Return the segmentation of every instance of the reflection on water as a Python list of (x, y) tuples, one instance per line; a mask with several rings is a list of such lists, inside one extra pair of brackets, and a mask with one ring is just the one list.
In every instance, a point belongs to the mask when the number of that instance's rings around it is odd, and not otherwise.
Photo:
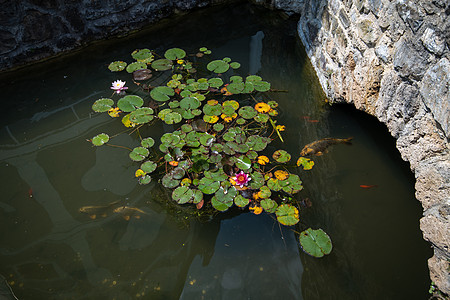
[[(217, 7), (173, 20), (126, 38), (99, 43), (78, 53), (13, 73), (1, 75), (2, 102), (0, 138), (0, 168), (2, 191), (0, 206), (0, 271), (20, 299), (343, 299), (419, 299), (425, 297), (429, 282), (426, 260), (431, 254), (419, 231), (420, 204), (414, 198), (413, 177), (400, 159), (386, 130), (369, 117), (346, 108), (325, 106), (320, 88), (295, 32), (295, 23), (281, 18), (276, 14), (243, 4), (225, 7)], [(100, 132), (120, 132), (121, 126), (106, 116), (91, 113), (91, 105), (97, 98), (110, 96), (109, 86), (118, 76), (105, 68), (109, 62), (120, 57), (126, 61), (133, 49), (147, 47), (161, 51), (176, 45), (191, 51), (201, 45), (213, 49), (214, 58), (230, 57), (242, 64), (240, 71), (242, 75), (256, 72), (282, 92), (273, 95), (281, 107), (280, 122), (286, 125), (285, 144), (272, 143), (268, 153), (282, 147), (296, 156), (305, 144), (324, 137), (354, 137), (353, 146), (337, 145), (323, 156), (315, 158), (316, 166), (311, 172), (298, 171), (306, 187), (297, 197), (311, 199), (313, 207), (302, 211), (302, 226), (322, 227), (334, 240), (333, 254), (321, 259), (311, 258), (299, 250), (295, 235), (286, 228), (282, 228), (268, 215), (257, 216), (233, 210), (206, 221), (190, 217), (190, 210), (167, 204), (170, 194), (154, 182), (147, 186), (139, 186), (133, 176), (136, 167), (123, 150), (105, 147), (94, 148), (85, 140)], [(142, 210), (139, 218), (125, 216), (110, 209), (95, 217), (79, 212), (80, 207), (114, 203)], [(121, 135), (116, 143), (131, 145), (137, 141), (135, 136)], [(157, 125), (150, 134), (157, 138), (166, 127)], [(361, 184), (378, 186), (371, 189), (360, 189)]]

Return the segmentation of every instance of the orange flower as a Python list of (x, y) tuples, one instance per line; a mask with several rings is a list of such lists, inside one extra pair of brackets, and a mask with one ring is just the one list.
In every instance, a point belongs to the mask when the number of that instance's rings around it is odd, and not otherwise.
[(170, 161), (169, 163), (170, 165), (175, 167), (178, 166), (178, 162), (176, 161)]
[(256, 110), (261, 113), (266, 113), (270, 111), (271, 109), (271, 107), (267, 104), (263, 102), (262, 102), (255, 104), (255, 110)]
[(257, 159), (258, 164), (263, 165), (267, 165), (265, 164), (269, 163), (269, 158), (266, 156), (259, 156)]
[(259, 206), (255, 206), (253, 207), (249, 207), (249, 210), (255, 214), (258, 215), (262, 213), (263, 209), (263, 208)]
[(277, 125), (276, 128), (276, 130), (280, 131), (284, 131), (285, 130), (285, 126), (283, 125)]

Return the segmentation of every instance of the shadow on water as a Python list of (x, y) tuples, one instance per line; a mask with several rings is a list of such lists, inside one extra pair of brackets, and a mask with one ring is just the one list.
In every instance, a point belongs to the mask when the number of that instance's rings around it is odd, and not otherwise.
[[(0, 206), (0, 271), (20, 299), (363, 299), (418, 299), (417, 295), (425, 295), (429, 281), (425, 262), (431, 253), (421, 238), (418, 223), (421, 210), (414, 197), (413, 178), (396, 151), (387, 131), (369, 117), (347, 108), (327, 106), (311, 65), (296, 35), (296, 21), (282, 18), (276, 13), (246, 4), (235, 4), (231, 6), (219, 6), (169, 20), (131, 36), (99, 43), (78, 53), (12, 73), (0, 74), (0, 84), (3, 93), (0, 129), (0, 168), (2, 191)], [(279, 122), (286, 125), (285, 143), (274, 142), (266, 154), (282, 147), (297, 157), (303, 145), (324, 137), (354, 137), (353, 146), (337, 145), (322, 157), (314, 158), (316, 165), (310, 172), (298, 171), (306, 187), (297, 197), (311, 199), (313, 206), (301, 212), (303, 226), (323, 227), (331, 236), (335, 246), (330, 256), (320, 259), (309, 258), (299, 250), (295, 235), (289, 230), (281, 227), (268, 215), (257, 216), (237, 209), (205, 220), (192, 216), (195, 210), (170, 205), (170, 194), (154, 181), (148, 186), (138, 186), (134, 176), (136, 166), (122, 150), (108, 147), (93, 148), (85, 140), (100, 132), (121, 132), (121, 126), (106, 116), (91, 113), (91, 105), (98, 98), (110, 96), (109, 85), (119, 76), (105, 69), (109, 62), (118, 59), (127, 60), (133, 49), (148, 47), (161, 52), (175, 45), (191, 52), (202, 45), (212, 49), (214, 59), (228, 56), (241, 63), (241, 76), (256, 72), (282, 91), (271, 96), (280, 103)], [(140, 208), (145, 213), (124, 219), (122, 215), (114, 213), (108, 203)], [(90, 215), (79, 212), (80, 207), (107, 206), (105, 210)], [(124, 145), (136, 144), (135, 136), (121, 135), (114, 141)], [(170, 128), (155, 125), (148, 133), (155, 138)], [(375, 184), (378, 188), (363, 190), (359, 184)]]

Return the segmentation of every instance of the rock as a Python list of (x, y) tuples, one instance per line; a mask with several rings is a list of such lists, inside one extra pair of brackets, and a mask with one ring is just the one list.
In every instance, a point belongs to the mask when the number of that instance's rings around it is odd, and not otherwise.
[[(446, 291), (450, 291), (450, 277), (448, 274), (450, 268), (450, 264), (448, 258), (439, 258), (435, 255), (428, 260), (428, 264), (430, 272), (430, 277), (431, 281), (435, 283), (441, 291)], [(447, 274), (447, 276), (442, 276), (442, 274)]]
[(402, 77), (410, 77), (419, 81), (424, 74), (428, 66), (428, 55), (426, 55), (425, 50), (421, 53), (415, 49), (410, 41), (404, 38), (395, 44), (393, 65)]
[(8, 31), (2, 30), (0, 30), (0, 40), (2, 41), (0, 44), (0, 54), (3, 54), (8, 52), (11, 51), (17, 47), (17, 42), (15, 38), (15, 35)]
[(424, 21), (424, 17), (425, 13), (414, 1), (399, 0), (396, 5), (398, 13), (404, 22), (408, 24), (411, 29), (414, 33), (418, 31)]
[(424, 239), (429, 241), (436, 246), (441, 249), (450, 250), (450, 224), (441, 218), (435, 216), (430, 214), (420, 219), (420, 226), (423, 233)]
[(358, 37), (369, 47), (374, 47), (381, 35), (381, 31), (377, 24), (376, 23), (374, 18), (372, 17), (363, 17), (358, 21), (356, 25), (357, 33)]
[(431, 28), (427, 28), (423, 34), (421, 38), (421, 40), (424, 46), (431, 52), (440, 56), (444, 51), (446, 46), (445, 44), (445, 40), (441, 38), (440, 33), (435, 31)]
[(450, 136), (450, 86), (450, 61), (446, 58), (442, 58), (439, 62), (428, 70), (425, 74), (421, 83), (420, 91), (424, 99), (425, 104), (431, 111), (436, 120), (442, 128), (448, 139)]

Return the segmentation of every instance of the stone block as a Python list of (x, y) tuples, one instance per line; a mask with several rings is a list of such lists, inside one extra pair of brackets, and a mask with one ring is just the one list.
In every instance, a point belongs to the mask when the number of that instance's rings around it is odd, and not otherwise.
[(370, 48), (374, 47), (381, 35), (381, 31), (375, 20), (376, 19), (372, 16), (367, 16), (369, 17), (364, 17), (359, 19), (356, 25), (357, 35), (366, 45)]
[(450, 136), (450, 72), (450, 61), (446, 58), (442, 58), (439, 62), (429, 69), (426, 72), (421, 83), (420, 91), (424, 99), (425, 105), (429, 108), (436, 120), (440, 125), (448, 139)]
[(427, 28), (426, 28), (422, 36), (421, 35), (421, 40), (426, 49), (431, 52), (440, 56), (444, 52), (446, 45), (445, 41), (441, 36), (440, 32), (429, 27)]
[(424, 10), (419, 6), (417, 5), (415, 1), (406, 1), (397, 1), (396, 5), (398, 14), (406, 24), (408, 24), (412, 31), (416, 33), (422, 25), (424, 21), (424, 18), (426, 14)]
[(410, 77), (419, 81), (425, 73), (428, 66), (428, 59), (429, 55), (425, 50), (421, 52), (416, 50), (416, 49), (412, 44), (412, 42), (404, 38), (395, 43), (394, 55), (394, 59), (393, 61), (394, 67), (399, 73), (403, 77)]

